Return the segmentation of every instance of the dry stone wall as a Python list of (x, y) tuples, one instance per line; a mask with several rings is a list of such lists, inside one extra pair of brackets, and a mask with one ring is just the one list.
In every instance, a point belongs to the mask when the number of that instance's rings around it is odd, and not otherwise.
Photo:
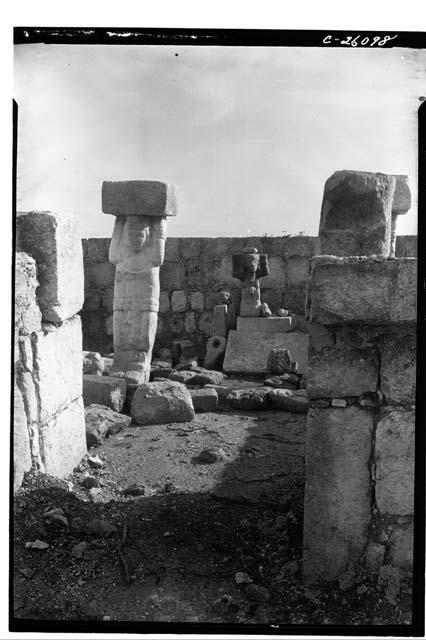
[[(241, 282), (232, 277), (232, 255), (249, 246), (255, 246), (260, 252), (268, 254), (270, 271), (269, 275), (262, 279), (262, 301), (267, 302), (274, 313), (282, 306), (298, 314), (304, 314), (306, 290), (310, 271), (310, 258), (317, 253), (318, 241), (316, 237), (300, 236), (246, 238), (168, 238), (166, 242), (165, 259), (160, 271), (161, 292), (156, 344), (154, 350), (164, 346), (169, 348), (174, 341), (191, 340), (196, 346), (200, 355), (204, 356), (206, 343), (212, 332), (213, 306), (222, 302), (218, 297), (218, 293), (223, 290), (230, 291), (235, 302), (239, 305), (241, 292)], [(110, 238), (92, 238), (82, 240), (83, 248), (85, 280), (84, 306), (81, 313), (84, 349), (99, 351), (106, 355), (113, 351), (113, 335), (112, 313), (115, 268), (108, 260)], [(396, 255), (400, 257), (415, 256), (417, 251), (417, 236), (403, 236), (396, 239)]]
[(14, 403), (14, 490), (19, 489), (24, 473), (32, 468), (57, 476), (64, 476), (70, 473), (86, 452), (84, 413), (82, 397), (82, 341), (81, 320), (78, 314), (83, 304), (83, 267), (81, 243), (74, 217), (48, 212), (31, 212), (17, 215), (17, 252), (15, 258), (15, 338), (14, 364), (15, 368)]
[(310, 405), (308, 414), (305, 471), (304, 574), (308, 581), (334, 580), (342, 577), (358, 565), (379, 573), (390, 566), (402, 572), (412, 570), (413, 556), (415, 383), (416, 379), (416, 316), (417, 258), (338, 257), (319, 256), (312, 259), (312, 273), (307, 302), (310, 337), (307, 389)]

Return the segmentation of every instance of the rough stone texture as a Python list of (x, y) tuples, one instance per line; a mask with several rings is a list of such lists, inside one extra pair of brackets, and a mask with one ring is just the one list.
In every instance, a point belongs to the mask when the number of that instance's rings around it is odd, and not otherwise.
[(187, 310), (188, 304), (188, 300), (186, 294), (182, 289), (177, 291), (173, 291), (171, 298), (171, 303), (173, 311), (178, 312), (183, 312)]
[(408, 176), (404, 175), (394, 175), (396, 182), (394, 195), (392, 205), (392, 215), (402, 215), (406, 214), (411, 207), (411, 192), (409, 186)]
[(309, 294), (308, 312), (310, 321), (325, 325), (343, 323), (351, 323), (385, 325), (406, 322), (416, 323), (417, 273), (417, 260), (413, 258), (390, 259), (376, 260), (372, 258), (347, 258), (320, 257), (312, 259), (313, 271)]
[(195, 378), (196, 373), (193, 371), (185, 370), (181, 370), (183, 371), (173, 371), (169, 374), (168, 379), (177, 382), (184, 384), (189, 382), (193, 379)]
[(204, 387), (201, 389), (189, 389), (194, 409), (196, 413), (206, 412), (213, 411), (217, 408), (218, 404), (218, 393), (214, 388)]
[(416, 338), (415, 331), (400, 331), (396, 334), (385, 335), (384, 338), (381, 356), (381, 389), (388, 404), (412, 404), (415, 402), (416, 382)]
[(214, 370), (208, 370), (197, 366), (195, 377), (191, 380), (191, 384), (203, 386), (207, 384), (211, 384), (220, 385), (226, 376), (222, 372)]
[(220, 304), (214, 306), (213, 312), (212, 327), (212, 331), (214, 336), (220, 336), (226, 338), (227, 336), (227, 304)]
[(414, 510), (414, 446), (415, 416), (414, 411), (401, 409), (384, 412), (377, 425), (375, 446), (376, 476), (376, 500), (379, 511), (383, 514), (406, 515), (412, 515)]
[[(199, 358), (204, 358), (206, 339), (212, 335), (211, 312), (216, 304), (228, 304), (228, 330), (235, 329), (235, 313), (231, 319), (231, 306), (238, 311), (241, 292), (239, 281), (230, 277), (232, 266), (229, 259), (222, 264), (222, 256), (229, 256), (240, 251), (249, 244), (268, 254), (271, 274), (262, 280), (262, 301), (267, 302), (275, 315), (282, 306), (296, 314), (304, 314), (306, 289), (309, 270), (309, 260), (316, 252), (317, 238), (304, 236), (268, 237), (258, 238), (167, 238), (165, 250), (165, 260), (160, 270), (161, 293), (160, 298), (160, 313), (165, 322), (158, 322), (155, 350), (169, 346), (172, 340), (186, 338), (192, 326), (184, 322), (170, 323), (169, 319), (174, 313), (167, 301), (175, 290), (183, 290), (191, 302), (191, 309), (196, 315), (196, 329), (190, 338), (196, 342)], [(82, 241), (83, 245), (85, 272), (85, 302), (82, 313), (84, 349), (99, 351), (104, 355), (113, 351), (112, 338), (106, 333), (106, 320), (111, 315), (115, 269), (108, 262), (109, 238), (94, 238)], [(399, 236), (396, 242), (396, 256), (401, 257), (416, 256), (417, 238), (413, 236)], [(218, 293), (227, 288), (232, 300), (218, 300)], [(302, 330), (298, 322), (295, 330)]]
[(15, 330), (22, 335), (28, 334), (41, 328), (41, 313), (36, 298), (36, 290), (38, 286), (36, 261), (28, 254), (21, 252), (17, 252), (15, 258)]
[(118, 215), (157, 216), (176, 216), (177, 210), (175, 187), (172, 185), (157, 181), (137, 180), (130, 180), (128, 181), (104, 181), (102, 185), (102, 211), (107, 214)]
[(167, 381), (159, 382), (146, 383), (139, 386), (136, 391), (131, 404), (131, 415), (135, 424), (145, 425), (164, 424), (170, 422), (185, 422), (193, 420), (195, 415), (191, 397), (185, 386), (177, 382)]
[(337, 579), (345, 571), (349, 560), (356, 561), (366, 544), (370, 519), (370, 488), (369, 465), (373, 427), (372, 413), (353, 406), (345, 409), (310, 409), (308, 413), (305, 470), (306, 481), (305, 490), (304, 529), (304, 576), (307, 581), (325, 581)]
[(13, 444), (13, 488), (15, 493), (20, 488), (23, 478), (25, 472), (30, 470), (32, 464), (29, 435), (27, 421), (27, 417), (25, 409), (23, 397), (19, 388), (15, 381), (14, 388), (14, 402), (13, 415), (14, 421)]
[(37, 299), (44, 321), (55, 322), (62, 322), (77, 313), (83, 307), (84, 299), (84, 281), (82, 247), (80, 236), (75, 217), (71, 215), (46, 212), (30, 212), (17, 214), (17, 228), (19, 248), (32, 256), (37, 264), (37, 276), (40, 284), (37, 294)]
[(33, 361), (39, 406), (39, 419), (43, 422), (59, 411), (63, 410), (71, 402), (81, 397), (82, 393), (82, 349), (81, 322), (79, 316), (75, 316), (58, 327), (50, 326), (49, 332), (40, 331), (32, 334)]
[(112, 409), (118, 412), (122, 409), (125, 401), (127, 384), (125, 378), (118, 378), (110, 376), (105, 376), (89, 375), (85, 374), (83, 377), (83, 395), (84, 405), (87, 406), (92, 404), (103, 405)]
[(261, 387), (259, 388), (234, 390), (229, 393), (226, 398), (227, 403), (234, 409), (245, 411), (250, 411), (265, 410), (270, 408), (269, 390)]
[(65, 409), (49, 419), (40, 428), (40, 446), (45, 472), (51, 475), (62, 477), (68, 475), (79, 462), (86, 452), (86, 444), (84, 410), (82, 399), (80, 398), (68, 405)]
[(391, 564), (406, 572), (412, 572), (413, 568), (413, 548), (414, 536), (413, 523), (411, 522), (406, 524), (396, 525), (393, 530), (389, 540), (390, 556)]
[(272, 347), (283, 347), (289, 349), (292, 359), (297, 360), (299, 364), (299, 372), (303, 373), (307, 371), (308, 345), (309, 338), (307, 334), (295, 332), (287, 333), (274, 333), (230, 331), (228, 335), (228, 339), (223, 368), (225, 372), (236, 373), (266, 373), (269, 353)]
[[(83, 373), (88, 374), (102, 375), (104, 371), (105, 366), (103, 357), (99, 353), (93, 352), (83, 351)], [(112, 365), (112, 359), (108, 359), (111, 360)]]
[(269, 391), (269, 396), (272, 408), (295, 413), (307, 413), (308, 409), (308, 401), (307, 396), (301, 395), (296, 395), (292, 390), (286, 389), (273, 389)]
[(268, 317), (264, 318), (260, 317), (256, 318), (238, 317), (236, 327), (238, 331), (257, 331), (269, 333), (281, 333), (289, 331), (295, 328), (295, 317)]
[(378, 384), (379, 362), (377, 353), (372, 349), (341, 349), (334, 347), (325, 347), (319, 352), (310, 349), (309, 370), (307, 381), (308, 394), (310, 398), (357, 396), (367, 392), (375, 392)]
[(87, 447), (96, 446), (100, 445), (103, 439), (120, 431), (131, 423), (131, 417), (126, 415), (121, 414), (103, 405), (93, 404), (85, 408), (85, 415), (86, 435)]
[(392, 207), (396, 181), (394, 176), (376, 173), (357, 171), (337, 171), (326, 181), (323, 199), (319, 232), (319, 253), (323, 255), (350, 256), (359, 256), (378, 255), (388, 257), (390, 252)]

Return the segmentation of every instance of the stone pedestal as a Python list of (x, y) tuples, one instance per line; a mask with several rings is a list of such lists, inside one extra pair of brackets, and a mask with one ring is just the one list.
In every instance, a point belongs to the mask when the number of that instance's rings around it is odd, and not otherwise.
[(118, 182), (104, 182), (102, 188), (102, 209), (104, 213), (115, 215), (116, 220), (109, 251), (109, 259), (116, 267), (114, 290), (113, 316), (114, 358), (111, 372), (113, 376), (126, 378), (129, 383), (140, 384), (149, 381), (152, 350), (156, 334), (160, 292), (159, 267), (163, 263), (167, 228), (167, 216), (176, 215), (176, 200), (174, 187), (158, 181), (122, 181)]

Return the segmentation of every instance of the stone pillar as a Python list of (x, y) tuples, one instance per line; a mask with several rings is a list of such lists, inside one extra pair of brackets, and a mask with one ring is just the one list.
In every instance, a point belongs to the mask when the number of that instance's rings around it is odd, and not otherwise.
[(233, 277), (241, 280), (242, 284), (242, 290), (240, 312), (240, 317), (256, 317), (260, 315), (262, 306), (260, 292), (260, 286), (259, 279), (269, 274), (268, 258), (266, 254), (259, 254), (256, 248), (246, 248), (241, 254), (236, 254), (232, 256), (233, 264)]
[(126, 378), (130, 384), (139, 384), (149, 381), (152, 350), (156, 333), (160, 291), (159, 268), (163, 262), (167, 229), (167, 216), (176, 215), (176, 202), (174, 186), (155, 181), (121, 181), (119, 182), (104, 182), (102, 186), (102, 209), (104, 213), (115, 215), (116, 219), (109, 251), (109, 259), (116, 267), (113, 308), (114, 359), (111, 372), (113, 376)]

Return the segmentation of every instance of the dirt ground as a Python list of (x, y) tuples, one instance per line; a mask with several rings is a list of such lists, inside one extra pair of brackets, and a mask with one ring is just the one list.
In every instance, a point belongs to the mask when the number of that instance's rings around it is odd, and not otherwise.
[(286, 625), (411, 625), (411, 584), (403, 577), (389, 582), (361, 573), (349, 573), (339, 583), (323, 587), (304, 585), (301, 572), (303, 508), (304, 415), (279, 412), (246, 412), (220, 411), (197, 415), (194, 422), (147, 427), (129, 427), (88, 452), (102, 461), (100, 468), (91, 468), (87, 459), (65, 480), (29, 473), (14, 501), (13, 560), (13, 611), (16, 621), (84, 622), (110, 625), (116, 622), (138, 622), (141, 633), (145, 623), (234, 623), (240, 625), (268, 625), (277, 632)]

